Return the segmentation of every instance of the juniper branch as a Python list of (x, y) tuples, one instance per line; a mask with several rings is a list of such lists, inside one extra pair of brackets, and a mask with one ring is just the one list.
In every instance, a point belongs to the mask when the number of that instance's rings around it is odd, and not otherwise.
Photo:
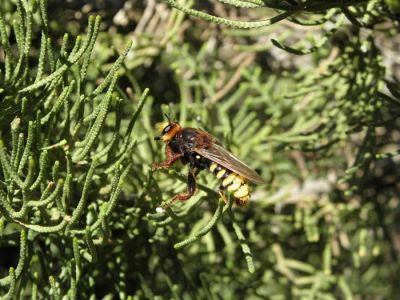
[(166, 0), (167, 4), (168, 4), (172, 7), (177, 9), (187, 14), (192, 16), (201, 18), (210, 22), (218, 24), (225, 25), (232, 27), (244, 29), (258, 28), (271, 25), (280, 21), (290, 16), (296, 12), (293, 10), (289, 10), (267, 20), (261, 21), (240, 21), (227, 19), (220, 17), (214, 16), (207, 13), (190, 8), (180, 4), (173, 0)]

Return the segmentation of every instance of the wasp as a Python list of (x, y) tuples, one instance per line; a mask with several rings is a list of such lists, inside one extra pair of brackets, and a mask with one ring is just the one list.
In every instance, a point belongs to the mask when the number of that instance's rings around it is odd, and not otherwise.
[(184, 201), (190, 199), (196, 190), (196, 177), (199, 172), (206, 169), (216, 176), (220, 181), (220, 192), (226, 190), (233, 193), (235, 201), (238, 206), (246, 206), (250, 198), (250, 189), (248, 183), (250, 181), (256, 184), (261, 184), (265, 182), (257, 173), (220, 145), (212, 135), (207, 132), (200, 129), (192, 128), (184, 128), (177, 122), (172, 122), (166, 114), (167, 121), (160, 126), (160, 136), (153, 138), (156, 140), (162, 140), (165, 144), (165, 152), (166, 158), (164, 162), (152, 164), (152, 169), (154, 170), (171, 167), (176, 161), (180, 160), (184, 165), (189, 164), (189, 170), (187, 178), (187, 191), (179, 194), (172, 198), (171, 203), (177, 200)]

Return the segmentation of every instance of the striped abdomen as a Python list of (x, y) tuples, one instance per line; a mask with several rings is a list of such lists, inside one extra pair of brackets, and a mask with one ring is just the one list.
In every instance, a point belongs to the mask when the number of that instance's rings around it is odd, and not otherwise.
[(209, 167), (209, 169), (222, 183), (223, 188), (225, 188), (230, 192), (232, 192), (237, 204), (240, 206), (245, 206), (250, 198), (250, 191), (248, 185), (243, 177), (227, 169), (226, 169), (214, 162), (212, 162)]

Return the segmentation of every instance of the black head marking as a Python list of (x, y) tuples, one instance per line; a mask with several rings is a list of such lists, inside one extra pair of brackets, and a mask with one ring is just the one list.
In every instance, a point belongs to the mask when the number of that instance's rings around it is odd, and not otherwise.
[(162, 132), (163, 135), (167, 134), (172, 128), (172, 126), (171, 125), (167, 125), (166, 128), (165, 126)]

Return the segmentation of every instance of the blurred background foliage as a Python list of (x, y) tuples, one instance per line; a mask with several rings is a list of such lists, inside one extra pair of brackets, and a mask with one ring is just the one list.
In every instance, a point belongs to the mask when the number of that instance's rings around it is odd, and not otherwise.
[[(399, 257), (400, 243), (399, 166), (400, 66), (399, 1), (229, 0), (204, 2), (188, 0), (106, 1), (2, 0), (0, 7), (0, 292), (6, 298), (95, 299), (99, 298), (164, 299), (396, 299), (399, 293), (400, 267)], [(176, 204), (165, 212), (157, 210), (160, 204), (185, 188), (186, 169), (179, 166), (169, 171), (152, 173), (149, 165), (164, 158), (162, 146), (154, 140), (156, 123), (162, 121), (165, 111), (186, 126), (201, 127), (213, 134), (230, 150), (258, 171), (267, 181), (266, 185), (254, 187), (251, 203), (244, 210), (219, 201), (217, 180), (205, 172), (199, 176), (199, 190), (189, 202)]]

